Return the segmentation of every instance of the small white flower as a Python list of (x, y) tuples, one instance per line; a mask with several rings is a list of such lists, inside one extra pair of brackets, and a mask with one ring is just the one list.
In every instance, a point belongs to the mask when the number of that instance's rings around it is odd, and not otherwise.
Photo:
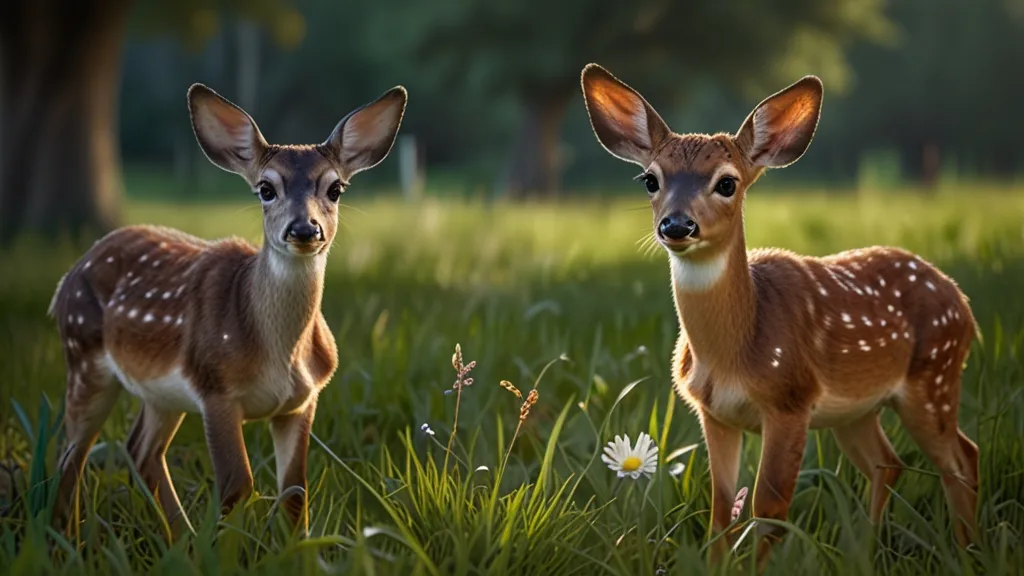
[(435, 435), (435, 432), (430, 428), (429, 424), (425, 423), (421, 425), (421, 431), (428, 435), (433, 436)]
[(657, 467), (658, 448), (648, 434), (640, 433), (635, 445), (631, 447), (629, 436), (623, 437), (616, 435), (614, 440), (605, 447), (602, 459), (610, 469), (617, 472), (619, 478), (627, 476), (637, 480), (642, 474), (649, 475), (653, 474)]
[(669, 474), (673, 477), (677, 477), (681, 475), (685, 470), (685, 465), (681, 462), (675, 462), (669, 469)]

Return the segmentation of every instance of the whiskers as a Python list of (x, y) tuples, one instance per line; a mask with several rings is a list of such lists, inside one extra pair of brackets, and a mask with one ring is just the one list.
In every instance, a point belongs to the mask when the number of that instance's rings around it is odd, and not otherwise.
[(653, 230), (643, 235), (636, 243), (639, 251), (645, 258), (649, 258), (659, 251), (660, 245), (655, 236)]

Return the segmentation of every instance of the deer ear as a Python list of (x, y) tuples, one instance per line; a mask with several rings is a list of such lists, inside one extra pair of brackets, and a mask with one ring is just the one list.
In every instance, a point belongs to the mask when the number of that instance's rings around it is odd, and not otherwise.
[(754, 165), (769, 168), (784, 167), (793, 163), (803, 155), (812, 140), (819, 118), (823, 95), (823, 85), (816, 76), (806, 76), (792, 85), (762, 101), (745, 120), (735, 138), (737, 145)]
[(209, 160), (215, 165), (227, 171), (246, 176), (268, 146), (252, 118), (243, 110), (203, 84), (192, 84), (188, 92), (188, 102), (193, 129), (199, 145)]
[(653, 161), (655, 152), (671, 133), (666, 123), (641, 95), (600, 66), (592, 63), (583, 68), (581, 82), (586, 106), (592, 127), (598, 140), (607, 151), (618, 158), (646, 167)]
[(341, 164), (348, 177), (377, 165), (386, 158), (394, 143), (402, 121), (408, 98), (404, 87), (396, 86), (374, 101), (354, 110), (341, 120), (323, 145)]

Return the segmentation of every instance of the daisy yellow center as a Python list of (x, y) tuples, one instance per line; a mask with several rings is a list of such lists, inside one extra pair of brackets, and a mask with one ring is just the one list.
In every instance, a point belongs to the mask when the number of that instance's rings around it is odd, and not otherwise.
[(629, 456), (623, 460), (621, 467), (624, 472), (632, 472), (637, 470), (642, 466), (642, 462), (639, 457), (633, 456)]

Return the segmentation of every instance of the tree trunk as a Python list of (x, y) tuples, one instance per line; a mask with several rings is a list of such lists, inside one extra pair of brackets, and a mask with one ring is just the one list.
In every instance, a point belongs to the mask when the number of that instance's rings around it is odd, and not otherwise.
[(527, 98), (524, 118), (506, 166), (503, 189), (507, 197), (518, 199), (537, 196), (555, 196), (560, 190), (560, 156), (559, 151), (563, 121), (573, 92), (566, 90), (557, 90)]
[(0, 243), (8, 243), (21, 233), (36, 234), (43, 238), (55, 238), (60, 231), (67, 231), (76, 239), (87, 233), (100, 233), (116, 225), (122, 188), (117, 138), (116, 106), (124, 30), (132, 0), (28, 0), (11, 2), (0, 24)]

